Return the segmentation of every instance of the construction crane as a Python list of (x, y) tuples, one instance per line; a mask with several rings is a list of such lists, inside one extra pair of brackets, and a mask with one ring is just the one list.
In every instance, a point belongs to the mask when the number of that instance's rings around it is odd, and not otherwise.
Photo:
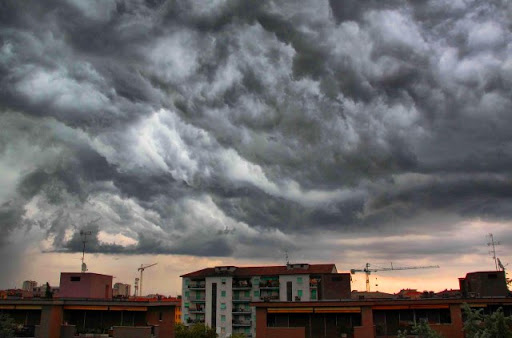
[(139, 296), (142, 296), (143, 277), (143, 273), (145, 269), (156, 265), (159, 263), (155, 263), (153, 264), (145, 265), (141, 264), (141, 265), (138, 269), (139, 272), (140, 270), (139, 290)]
[(366, 265), (364, 269), (352, 269), (350, 270), (351, 274), (355, 274), (357, 272), (364, 272), (366, 275), (366, 292), (370, 292), (370, 279), (369, 277), (372, 272), (385, 271), (402, 270), (423, 269), (435, 268), (439, 268), (439, 266), (438, 265), (426, 266), (422, 266), (400, 267), (393, 267), (392, 262), (390, 268), (380, 268), (370, 269), (370, 263), (366, 263)]

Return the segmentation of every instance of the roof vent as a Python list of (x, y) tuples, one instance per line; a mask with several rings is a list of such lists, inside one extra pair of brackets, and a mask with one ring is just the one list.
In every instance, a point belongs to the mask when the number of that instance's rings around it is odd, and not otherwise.
[(218, 273), (230, 273), (234, 272), (237, 268), (238, 267), (232, 266), (218, 266), (216, 267), (215, 268), (215, 272)]
[(296, 263), (292, 264), (287, 264), (287, 268), (288, 270), (295, 269), (302, 269), (307, 270), (309, 268), (309, 264), (307, 263)]

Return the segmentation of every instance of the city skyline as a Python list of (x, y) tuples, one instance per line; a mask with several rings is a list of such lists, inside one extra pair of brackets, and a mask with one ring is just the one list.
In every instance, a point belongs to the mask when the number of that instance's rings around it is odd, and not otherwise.
[[(179, 290), (179, 274), (214, 265), (282, 265), (287, 251), (291, 262), (334, 263), (342, 272), (363, 268), (365, 264), (406, 266), (439, 265), (441, 269), (372, 274), (372, 285), (381, 291), (398, 292), (401, 287), (435, 290), (457, 287), (457, 278), (471, 272), (496, 269), (485, 237), (492, 232), (499, 244), (497, 254), (505, 265), (511, 262), (512, 180), (512, 59), (511, 2), (502, 0), (484, 2), (443, 0), (408, 1), (309, 0), (298, 6), (296, 1), (192, 0), (106, 0), (85, 2), (78, 0), (6, 0), (0, 6), (0, 255), (4, 258), (0, 289), (29, 280), (54, 283), (62, 271), (80, 271), (83, 244), (80, 231), (89, 231), (85, 260), (91, 272), (113, 274), (116, 282), (132, 284), (140, 264), (159, 264), (146, 272), (145, 291), (173, 294)], [(353, 289), (364, 290), (364, 275), (356, 274)]]

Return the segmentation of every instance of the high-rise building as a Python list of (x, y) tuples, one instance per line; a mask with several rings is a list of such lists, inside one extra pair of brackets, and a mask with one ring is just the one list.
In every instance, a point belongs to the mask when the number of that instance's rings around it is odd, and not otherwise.
[(37, 287), (37, 283), (36, 281), (32, 281), (28, 280), (23, 282), (22, 289), (26, 291), (35, 291), (33, 290)]
[(236, 333), (242, 333), (249, 337), (255, 337), (255, 308), (250, 306), (250, 302), (271, 301), (300, 302), (309, 301), (351, 299), (350, 273), (338, 273), (335, 264), (313, 264), (301, 263), (282, 266), (243, 267), (229, 266), (220, 266), (212, 268), (208, 268), (182, 275), (182, 317), (184, 325), (190, 325), (194, 323), (203, 323), (214, 328), (221, 338)]

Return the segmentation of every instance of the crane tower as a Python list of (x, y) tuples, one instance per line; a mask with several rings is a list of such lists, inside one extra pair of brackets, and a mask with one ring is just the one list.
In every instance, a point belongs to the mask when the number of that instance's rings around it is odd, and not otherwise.
[(159, 263), (155, 263), (153, 264), (145, 265), (141, 264), (141, 265), (138, 269), (139, 272), (140, 270), (139, 288), (139, 296), (141, 296), (143, 295), (142, 291), (143, 281), (143, 273), (145, 269), (156, 265)]
[(399, 267), (393, 267), (392, 262), (390, 268), (379, 268), (371, 269), (370, 267), (370, 263), (366, 263), (365, 268), (361, 269), (352, 269), (350, 270), (351, 274), (355, 274), (357, 272), (364, 272), (366, 275), (366, 292), (370, 292), (370, 281), (369, 277), (372, 272), (384, 271), (405, 270), (420, 269), (439, 268), (439, 265), (423, 266)]

